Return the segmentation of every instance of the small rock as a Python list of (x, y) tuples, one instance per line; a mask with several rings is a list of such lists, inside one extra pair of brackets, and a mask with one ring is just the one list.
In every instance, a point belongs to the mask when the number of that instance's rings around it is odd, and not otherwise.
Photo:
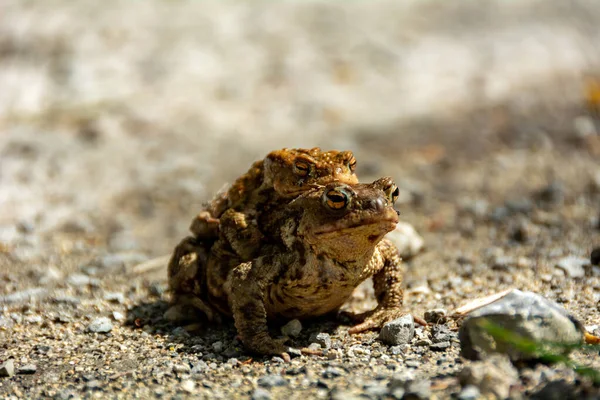
[(327, 333), (322, 332), (311, 335), (310, 338), (311, 343), (316, 343), (320, 345), (323, 349), (330, 349), (331, 347), (331, 338), (329, 334)]
[(461, 391), (458, 396), (458, 400), (476, 400), (480, 398), (481, 394), (480, 390), (475, 386), (473, 385), (466, 385)]
[(499, 338), (496, 339), (481, 327), (481, 322), (488, 322), (517, 333), (524, 338), (540, 343), (549, 343), (578, 344), (583, 341), (582, 325), (563, 308), (539, 295), (531, 292), (524, 292), (514, 289), (498, 299), (473, 311), (465, 318), (459, 332), (462, 356), (468, 359), (479, 359), (484, 353), (505, 353), (513, 360), (534, 359), (538, 356), (533, 353), (524, 353), (520, 351), (512, 344)]
[(343, 375), (343, 371), (337, 368), (332, 367), (328, 367), (323, 371), (322, 376), (324, 378), (329, 379), (341, 376)]
[(410, 368), (418, 368), (420, 366), (420, 362), (416, 360), (406, 360), (405, 363), (406, 366)]
[(573, 256), (569, 256), (561, 259), (557, 262), (556, 267), (564, 271), (567, 276), (573, 278), (585, 278), (585, 266), (589, 264), (589, 260), (586, 258)]
[(262, 388), (258, 388), (256, 389), (255, 389), (251, 396), (251, 400), (270, 400), (272, 397), (270, 393), (266, 390)]
[(102, 387), (102, 382), (99, 380), (91, 380), (86, 383), (86, 389), (90, 390), (94, 390), (98, 389)]
[(440, 342), (431, 344), (429, 347), (431, 350), (436, 351), (443, 351), (447, 349), (451, 346), (451, 343), (448, 341), (443, 341), (445, 342)]
[(125, 315), (117, 311), (113, 311), (112, 316), (113, 314), (113, 319), (120, 322), (125, 321), (126, 318)]
[(191, 371), (192, 374), (200, 374), (209, 370), (209, 368), (208, 364), (204, 361), (198, 361), (193, 367)]
[(259, 386), (264, 387), (270, 388), (271, 387), (275, 387), (286, 386), (287, 382), (282, 376), (278, 375), (267, 375), (260, 377), (257, 382)]
[(389, 345), (397, 345), (409, 343), (414, 335), (414, 318), (409, 314), (387, 323), (382, 328), (379, 335), (379, 339), (383, 342)]
[(426, 322), (436, 324), (442, 324), (446, 321), (447, 317), (447, 312), (445, 309), (441, 308), (436, 308), (438, 309), (432, 309), (425, 311), (424, 318)]
[(590, 259), (590, 263), (595, 266), (600, 266), (600, 247), (596, 247), (598, 248), (593, 249), (591, 253)]
[(18, 368), (18, 374), (34, 374), (37, 370), (37, 366), (33, 364), (27, 364)]
[(122, 304), (125, 302), (125, 297), (123, 293), (117, 292), (108, 292), (103, 295), (104, 300), (111, 302)]
[(302, 354), (301, 350), (296, 348), (290, 347), (289, 347), (287, 351), (287, 352), (290, 356), (291, 357), (301, 357), (302, 355)]
[(189, 374), (191, 371), (191, 367), (187, 364), (174, 364), (172, 368), (174, 373), (178, 374), (176, 375)]
[(404, 389), (405, 393), (404, 394), (403, 399), (419, 400), (420, 399), (429, 399), (431, 396), (431, 382), (428, 380), (412, 380), (405, 383)]
[(318, 343), (311, 343), (308, 347), (309, 350), (315, 352), (320, 351), (322, 349), (320, 344)]
[(395, 346), (391, 346), (389, 350), (394, 355), (400, 355), (405, 354), (408, 347), (408, 345), (399, 345)]
[(212, 344), (212, 346), (213, 350), (217, 353), (220, 353), (224, 350), (224, 346), (223, 342), (219, 341), (217, 341)]
[(364, 356), (368, 356), (371, 354), (371, 350), (369, 348), (359, 345), (352, 345), (348, 350), (347, 355), (352, 358), (355, 357)]
[(404, 222), (399, 222), (394, 230), (386, 235), (386, 238), (392, 241), (399, 251), (402, 258), (404, 259), (408, 259), (419, 253), (423, 248), (424, 244), (424, 240), (416, 231), (412, 225)]
[(457, 337), (457, 333), (452, 331), (445, 325), (436, 325), (432, 327), (432, 342), (437, 343), (449, 341)]
[(191, 380), (185, 380), (181, 382), (181, 390), (182, 390), (187, 393), (194, 393), (196, 386), (195, 382), (194, 382)]
[(27, 302), (37, 299), (43, 298), (48, 295), (48, 289), (40, 287), (26, 289), (25, 290), (9, 294), (4, 296), (0, 296), (0, 303), (10, 303), (8, 304)]
[(281, 329), (281, 333), (285, 336), (294, 337), (294, 338), (299, 336), (303, 328), (301, 323), (298, 319), (294, 319), (285, 324)]
[(109, 318), (105, 317), (99, 317), (101, 318), (97, 318), (88, 325), (87, 330), (88, 332), (99, 333), (107, 333), (111, 331), (113, 327), (112, 323)]
[(5, 377), (11, 377), (15, 375), (14, 363), (13, 359), (9, 359), (4, 362), (0, 364), (0, 376)]
[(480, 390), (482, 394), (490, 394), (498, 398), (506, 398), (509, 396), (510, 386), (517, 383), (519, 379), (519, 374), (510, 361), (508, 357), (501, 355), (493, 355), (484, 361), (479, 361), (463, 368), (459, 375), (459, 380), (464, 387), (471, 385), (476, 387)]

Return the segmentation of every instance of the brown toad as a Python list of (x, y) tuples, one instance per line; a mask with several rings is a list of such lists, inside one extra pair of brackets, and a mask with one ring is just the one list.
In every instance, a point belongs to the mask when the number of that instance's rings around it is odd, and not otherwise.
[(370, 184), (350, 185), (334, 182), (302, 194), (287, 205), (271, 212), (264, 223), (277, 228), (273, 235), (280, 237), (280, 243), (269, 243), (262, 245), (258, 257), (242, 263), (223, 235), (213, 246), (204, 271), (199, 274), (198, 285), (203, 288), (196, 300), (213, 313), (217, 312), (233, 316), (240, 338), (249, 350), (262, 354), (285, 355), (287, 349), (282, 340), (274, 340), (268, 333), (267, 320), (278, 318), (309, 318), (337, 311), (351, 295), (356, 286), (372, 275), (378, 304), (376, 309), (356, 317), (363, 322), (350, 329), (350, 334), (380, 327), (384, 323), (404, 314), (402, 307), (403, 298), (401, 264), (397, 249), (382, 236), (395, 228), (399, 216), (392, 206), (398, 191), (390, 178), (383, 178)]
[(334, 181), (349, 183), (358, 183), (355, 173), (356, 161), (351, 151), (322, 151), (319, 147), (311, 149), (284, 149), (273, 151), (262, 160), (255, 162), (245, 174), (238, 178), (225, 194), (217, 195), (202, 213), (194, 218), (190, 227), (194, 237), (186, 238), (176, 249), (168, 267), (169, 287), (174, 296), (172, 312), (166, 317), (176, 320), (183, 319), (186, 315), (180, 313), (182, 307), (192, 305), (208, 314), (207, 308), (198, 302), (197, 295), (200, 290), (196, 277), (200, 264), (205, 263), (210, 248), (219, 235), (219, 231), (227, 238), (229, 245), (244, 262), (252, 259), (258, 251), (264, 238), (256, 222), (264, 214), (317, 185), (322, 185)]
[[(254, 228), (251, 219), (261, 212), (264, 205), (270, 205), (293, 198), (317, 184), (323, 185), (333, 181), (356, 184), (358, 180), (354, 172), (356, 168), (356, 160), (351, 151), (322, 151), (319, 147), (310, 149), (284, 149), (273, 151), (262, 160), (255, 162), (246, 173), (236, 180), (226, 193), (217, 195), (209, 204), (206, 209), (197, 215), (192, 222), (190, 228), (195, 237), (202, 239), (213, 239), (217, 237), (219, 228), (219, 217), (227, 210), (234, 210), (239, 212), (231, 216), (240, 229), (252, 230), (255, 232), (246, 232), (244, 236), (248, 238), (254, 238), (254, 243), (239, 244), (240, 247), (257, 247), (261, 232)], [(231, 244), (234, 248), (238, 245), (233, 239)]]

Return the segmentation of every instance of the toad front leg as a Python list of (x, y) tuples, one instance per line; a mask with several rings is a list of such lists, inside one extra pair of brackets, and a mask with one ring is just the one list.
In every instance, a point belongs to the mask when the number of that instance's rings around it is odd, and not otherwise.
[[(378, 246), (379, 253), (380, 258), (374, 258), (373, 262), (378, 262), (383, 263), (383, 267), (373, 276), (375, 295), (379, 305), (373, 310), (354, 316), (354, 319), (363, 322), (350, 328), (348, 332), (352, 334), (359, 333), (368, 330), (380, 328), (386, 323), (407, 314), (402, 308), (403, 304), (402, 272), (401, 260), (397, 248), (388, 239), (383, 239)], [(416, 323), (426, 325), (425, 321), (419, 318), (415, 318)]]
[(251, 351), (260, 354), (278, 355), (289, 361), (288, 348), (284, 343), (287, 339), (274, 339), (269, 335), (267, 323), (267, 313), (264, 300), (266, 288), (280, 269), (279, 264), (273, 262), (274, 257), (261, 257), (250, 262), (243, 263), (232, 270), (228, 277), (227, 290), (231, 309), (239, 336), (244, 345)]

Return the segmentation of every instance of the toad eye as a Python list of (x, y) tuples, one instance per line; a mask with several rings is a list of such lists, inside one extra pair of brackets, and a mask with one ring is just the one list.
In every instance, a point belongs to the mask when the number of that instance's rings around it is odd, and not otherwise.
[(357, 162), (355, 158), (353, 156), (348, 163), (348, 167), (352, 173), (353, 172), (357, 169), (356, 168)]
[(395, 203), (400, 193), (399, 189), (398, 187), (394, 185), (392, 188), (393, 190), (391, 194), (391, 197), (392, 203)]
[(335, 189), (327, 191), (325, 199), (327, 206), (334, 210), (338, 210), (346, 207), (349, 201), (349, 195), (343, 191)]
[(296, 161), (294, 165), (294, 170), (296, 174), (302, 177), (308, 176), (310, 172), (310, 164), (304, 161)]

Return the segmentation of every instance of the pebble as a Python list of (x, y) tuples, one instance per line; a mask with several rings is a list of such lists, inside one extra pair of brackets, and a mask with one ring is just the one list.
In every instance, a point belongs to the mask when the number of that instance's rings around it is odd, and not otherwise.
[(41, 287), (36, 287), (2, 296), (0, 296), (0, 303), (7, 303), (11, 304), (31, 301), (31, 300), (35, 299), (39, 299), (48, 296), (48, 289)]
[(113, 311), (112, 315), (114, 320), (120, 322), (125, 321), (126, 318), (125, 315), (117, 311)]
[(406, 260), (413, 257), (423, 249), (424, 245), (424, 239), (418, 234), (413, 226), (404, 222), (399, 222), (394, 230), (386, 235), (386, 238), (392, 241), (399, 251), (402, 258)]
[(447, 349), (451, 346), (451, 343), (448, 341), (443, 341), (445, 342), (440, 342), (431, 344), (429, 347), (431, 350), (438, 351), (443, 351)]
[(189, 374), (191, 371), (191, 367), (187, 364), (174, 364), (172, 368), (174, 373), (175, 373), (179, 375), (184, 374)]
[(115, 303), (123, 304), (125, 301), (125, 297), (123, 293), (119, 292), (108, 292), (103, 295), (104, 300)]
[(534, 359), (538, 356), (533, 353), (523, 353), (509, 343), (500, 340), (496, 341), (480, 324), (481, 321), (488, 321), (510, 331), (517, 332), (524, 338), (538, 342), (551, 342), (569, 344), (580, 344), (583, 339), (583, 334), (573, 316), (557, 304), (535, 293), (522, 291), (514, 289), (499, 299), (473, 311), (465, 318), (459, 332), (459, 336), (462, 356), (468, 359), (478, 359), (482, 353), (507, 353), (512, 360), (521, 360)]
[(196, 386), (195, 382), (191, 380), (185, 380), (181, 382), (181, 390), (182, 390), (187, 393), (194, 393)]
[(88, 325), (87, 330), (88, 332), (99, 333), (107, 333), (111, 331), (113, 327), (112, 323), (110, 319), (106, 317), (99, 317), (101, 318), (97, 318)]
[(11, 377), (15, 375), (14, 363), (13, 359), (8, 359), (8, 360), (0, 364), (0, 376), (7, 377)]
[(282, 335), (292, 337), (294, 338), (299, 336), (303, 328), (301, 323), (298, 319), (294, 319), (285, 324), (281, 329), (281, 331)]
[(277, 387), (286, 386), (287, 382), (282, 376), (278, 375), (270, 374), (272, 375), (267, 375), (260, 377), (257, 381), (257, 382), (259, 386), (268, 388), (273, 387)]
[(400, 355), (405, 354), (409, 346), (410, 345), (407, 344), (403, 345), (391, 346), (389, 350), (394, 355)]
[(585, 278), (585, 266), (589, 264), (589, 259), (581, 257), (572, 256), (568, 256), (561, 259), (556, 263), (556, 268), (563, 270), (568, 277), (575, 278)]
[(516, 384), (519, 379), (519, 374), (507, 356), (501, 355), (492, 355), (485, 360), (476, 362), (463, 368), (459, 374), (459, 380), (463, 387), (470, 385), (474, 386), (479, 389), (482, 394), (487, 395), (492, 395), (498, 398), (506, 399), (509, 395), (511, 385)]
[(209, 368), (208, 364), (204, 361), (200, 360), (194, 365), (191, 371), (192, 374), (199, 374), (203, 373), (208, 370), (209, 370)]
[(394, 346), (409, 343), (414, 336), (414, 318), (409, 314), (384, 324), (379, 335), (379, 339), (386, 344)]
[(323, 349), (330, 349), (331, 347), (331, 338), (329, 334), (328, 333), (320, 332), (321, 333), (312, 334), (310, 338), (310, 342), (319, 344)]
[(320, 344), (318, 343), (311, 343), (308, 347), (309, 350), (314, 352), (319, 351), (322, 349)]
[(432, 327), (432, 342), (437, 343), (449, 341), (457, 337), (457, 333), (452, 331), (445, 325), (436, 325)]
[(301, 357), (302, 355), (302, 354), (301, 350), (296, 348), (290, 347), (287, 352), (290, 356), (291, 357)]
[(343, 371), (337, 368), (333, 367), (328, 367), (323, 371), (322, 376), (324, 378), (329, 379), (341, 376), (343, 375)]
[(441, 324), (445, 322), (447, 318), (447, 312), (445, 309), (441, 308), (436, 308), (438, 309), (432, 309), (425, 311), (424, 316), (425, 321), (429, 323), (437, 324)]
[(222, 341), (217, 341), (211, 344), (213, 345), (211, 346), (216, 353), (221, 353), (224, 349), (224, 345)]
[(270, 393), (266, 390), (262, 388), (258, 388), (256, 389), (255, 389), (251, 396), (251, 400), (270, 400), (272, 397)]
[(480, 398), (481, 394), (480, 389), (473, 385), (466, 385), (461, 391), (458, 395), (458, 399), (461, 400), (476, 400)]
[(18, 374), (34, 374), (37, 370), (37, 366), (33, 364), (27, 364), (18, 368)]

